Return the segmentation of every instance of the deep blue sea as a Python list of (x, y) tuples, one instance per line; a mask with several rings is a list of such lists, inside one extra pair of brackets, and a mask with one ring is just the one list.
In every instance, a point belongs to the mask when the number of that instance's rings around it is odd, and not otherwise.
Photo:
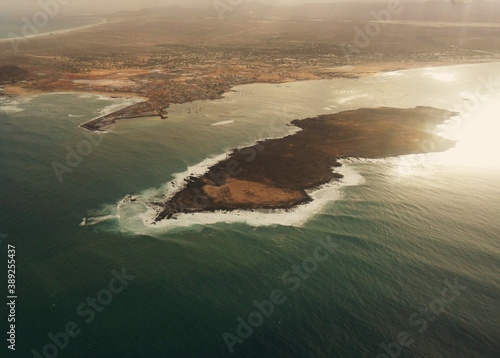
[[(78, 125), (131, 101), (81, 94), (54, 94), (26, 98), (0, 99), (0, 260), (2, 281), (7, 282), (7, 244), (16, 249), (16, 352), (7, 349), (7, 300), (4, 288), (1, 316), (2, 357), (152, 357), (291, 357), (295, 358), (348, 357), (495, 358), (500, 354), (500, 140), (500, 63), (395, 71), (367, 78), (304, 82), (279, 85), (258, 84), (236, 87), (221, 99), (172, 106), (167, 120), (148, 118), (122, 121), (108, 128), (108, 134), (89, 134)], [(152, 215), (147, 203), (174, 191), (171, 182), (202, 171), (233, 148), (271, 137), (280, 137), (292, 132), (291, 120), (364, 107), (411, 107), (427, 105), (456, 111), (458, 116), (437, 131), (458, 140), (457, 148), (446, 153), (373, 160), (351, 159), (344, 161), (342, 183), (333, 183), (312, 193), (314, 203), (289, 212), (223, 213), (183, 216), (157, 227), (147, 224)], [(134, 194), (134, 203), (123, 199)]]

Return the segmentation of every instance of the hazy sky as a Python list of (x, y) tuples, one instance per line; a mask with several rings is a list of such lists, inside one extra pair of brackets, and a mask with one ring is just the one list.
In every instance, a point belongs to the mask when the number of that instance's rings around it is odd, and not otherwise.
[[(174, 4), (195, 5), (199, 5), (212, 6), (216, 0), (63, 0), (60, 1), (68, 3), (61, 6), (62, 12), (97, 12), (106, 13), (115, 12), (123, 10), (137, 10), (142, 8), (166, 6)], [(0, 0), (0, 12), (11, 12), (17, 10), (35, 10), (40, 8), (39, 3), (49, 3), (59, 0), (26, 0), (22, 1), (4, 0)], [(270, 4), (285, 5), (305, 3), (345, 2), (350, 2), (347, 0), (305, 0), (261, 0), (262, 3)], [(355, 2), (383, 2), (389, 0), (359, 0)], [(217, 0), (229, 4), (232, 0)], [(250, 2), (253, 0), (240, 0), (243, 2)], [(425, 0), (411, 0), (414, 1), (427, 1)], [(458, 1), (469, 1), (467, 0), (455, 0)], [(408, 0), (400, 0), (403, 1), (410, 1)], [(443, 1), (450, 1), (448, 0), (440, 0)], [(492, 0), (498, 2), (499, 0)]]
[[(175, 4), (181, 5), (183, 4), (212, 6), (215, 0), (64, 0), (67, 4), (62, 6), (65, 8), (76, 8), (97, 10), (102, 9), (106, 11), (115, 10), (115, 11), (126, 10), (135, 10), (150, 7), (156, 7), (167, 6)], [(28, 0), (20, 1), (4, 0), (0, 0), (0, 10), (29, 9), (34, 9), (39, 6), (39, 0)], [(261, 0), (262, 3), (283, 4), (290, 4), (320, 2), (337, 2), (340, 0), (320, 0), (316, 1), (298, 0)], [(232, 0), (218, 0), (229, 4)], [(58, 0), (40, 0), (47, 3)], [(243, 2), (248, 2), (253, 0), (240, 0)], [(370, 2), (375, 0), (366, 0)]]

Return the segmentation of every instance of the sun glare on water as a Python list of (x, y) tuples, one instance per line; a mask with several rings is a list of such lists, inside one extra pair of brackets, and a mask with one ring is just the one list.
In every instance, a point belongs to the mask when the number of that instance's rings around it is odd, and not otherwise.
[(456, 146), (452, 149), (442, 153), (435, 153), (403, 156), (395, 159), (394, 174), (400, 178), (407, 178), (412, 176), (426, 173), (429, 168), (433, 166), (449, 166), (464, 167), (487, 168), (500, 168), (500, 102), (492, 101), (481, 105), (481, 108), (468, 114), (466, 113), (454, 118), (440, 128), (441, 130), (440, 135), (445, 138), (451, 139), (457, 142)]
[(455, 149), (433, 156), (432, 162), (438, 164), (460, 166), (500, 168), (500, 103), (492, 101), (487, 103), (482, 104), (478, 110), (470, 114), (466, 119), (464, 114), (455, 123), (444, 127), (443, 136), (458, 141)]

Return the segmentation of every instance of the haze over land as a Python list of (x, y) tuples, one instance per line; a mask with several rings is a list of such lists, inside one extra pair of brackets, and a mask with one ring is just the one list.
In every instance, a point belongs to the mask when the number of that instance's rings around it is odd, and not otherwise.
[[(95, 11), (99, 12), (113, 10), (117, 11), (126, 10), (137, 10), (149, 7), (161, 7), (173, 5), (193, 6), (202, 7), (211, 7), (215, 0), (144, 0), (140, 2), (133, 0), (113, 0), (104, 2), (97, 0), (74, 0), (63, 6), (69, 9), (84, 9), (88, 11)], [(29, 2), (6, 2), (2, 4), (2, 10), (12, 12), (22, 10), (36, 10), (40, 5), (35, 1)], [(318, 0), (314, 1), (298, 0), (267, 0), (260, 2), (271, 5), (291, 5), (317, 3), (331, 3), (348, 2), (350, 1), (328, 0)], [(364, 3), (377, 2), (384, 2), (380, 0), (365, 0)], [(240, 2), (257, 2), (251, 1), (243, 0)], [(406, 3), (409, 0), (401, 0)], [(419, 1), (426, 1), (424, 0), (416, 0)]]
[(498, 323), (500, 205), (500, 141), (500, 1), (439, 0), (427, 1), (368, 0), (361, 2), (286, 0), (0, 0), (0, 237), (9, 269), (10, 294), (21, 294), (8, 335), (12, 357), (230, 357), (289, 358), (348, 357), (498, 357), (500, 330)]
[[(105, 2), (98, 0), (73, 0), (68, 3), (61, 6), (61, 13), (74, 14), (91, 13), (98, 14), (111, 13), (125, 10), (130, 11), (134, 11), (146, 8), (150, 8), (167, 7), (173, 5), (188, 7), (213, 8), (217, 1), (215, 0), (145, 0), (141, 1), (129, 0), (114, 0)], [(350, 1), (342, 0), (316, 0), (312, 1), (300, 0), (267, 0), (263, 1), (241, 0), (237, 6), (253, 4), (260, 4), (270, 6), (309, 5), (320, 4), (361, 4), (359, 3), (371, 4), (382, 3), (387, 4), (387, 1), (379, 0)], [(40, 6), (36, 0), (31, 2), (7, 2), (1, 5), (2, 13), (13, 13), (39, 10)], [(476, 1), (466, 0), (400, 0), (401, 3), (423, 3), (427, 2), (458, 5), (461, 3), (480, 3), (482, 7), (488, 3), (499, 3), (500, 0), (480, 0)], [(219, 4), (230, 4), (232, 3), (224, 0), (219, 0)], [(231, 2), (235, 4), (238, 2)]]
[[(291, 2), (274, 1), (278, 6), (243, 0), (240, 5), (231, 6), (224, 2), (196, 1), (158, 8), (128, 11), (135, 2), (115, 2), (99, 7), (97, 2), (75, 2), (60, 6), (61, 13), (53, 17), (63, 19), (66, 11), (81, 9), (79, 13), (108, 12), (107, 23), (83, 30), (31, 39), (0, 41), (0, 64), (12, 66), (4, 67), (2, 77), (11, 80), (6, 93), (21, 93), (36, 91), (79, 91), (141, 96), (148, 99), (118, 114), (87, 125), (88, 129), (98, 129), (119, 119), (145, 115), (157, 115), (164, 118), (170, 104), (219, 97), (233, 86), (259, 82), (275, 83), (343, 77), (358, 77), (384, 71), (433, 65), (490, 61), (500, 58), (500, 3), (480, 1), (468, 3), (442, 1), (390, 3), (384, 2), (354, 3), (329, 2), (288, 6)], [(43, 29), (22, 24), (32, 20), (26, 15), (13, 33), (39, 34)], [(151, 2), (139, 6), (176, 4), (180, 2)], [(20, 6), (10, 5), (9, 9), (20, 9)], [(186, 7), (193, 4), (206, 6)]]

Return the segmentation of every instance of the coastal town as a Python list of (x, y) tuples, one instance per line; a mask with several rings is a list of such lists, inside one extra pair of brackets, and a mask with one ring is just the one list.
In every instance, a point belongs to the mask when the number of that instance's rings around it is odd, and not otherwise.
[[(6, 77), (4, 83), (16, 83), (24, 88), (47, 92), (58, 91), (74, 91), (108, 93), (111, 97), (126, 94), (143, 97), (147, 100), (114, 113), (103, 116), (83, 125), (88, 130), (98, 130), (120, 119), (153, 116), (166, 119), (169, 105), (175, 103), (184, 103), (196, 100), (217, 99), (234, 86), (238, 85), (261, 82), (266, 83), (281, 83), (304, 80), (330, 79), (340, 77), (357, 77), (371, 74), (375, 70), (363, 67), (363, 63), (382, 63), (385, 59), (383, 53), (393, 61), (386, 63), (384, 70), (389, 71), (405, 68), (405, 60), (410, 55), (402, 51), (379, 48), (380, 54), (369, 50), (361, 51), (336, 44), (317, 44), (313, 43), (290, 46), (285, 49), (264, 48), (260, 49), (228, 48), (168, 46), (159, 47), (147, 54), (134, 56), (128, 54), (68, 56), (58, 57), (50, 71), (44, 72), (43, 64), (30, 66), (31, 76), (23, 69), (20, 82)], [(450, 48), (447, 52), (435, 53), (420, 53), (412, 59), (416, 63), (427, 63), (458, 60), (474, 62), (480, 58), (479, 54), (470, 51)]]
[(3, 304), (5, 358), (241, 358), (500, 358), (500, 199), (500, 0), (30, 0), (0, 0), (0, 237), (7, 294)]
[[(436, 27), (416, 26), (404, 24), (378, 25), (380, 31), (384, 26), (388, 31), (372, 37), (360, 32), (366, 21), (320, 21), (313, 19), (290, 21), (271, 20), (261, 21), (251, 17), (232, 21), (220, 21), (211, 17), (180, 22), (169, 13), (157, 14), (152, 11), (133, 17), (116, 14), (105, 24), (79, 32), (40, 38), (36, 41), (27, 40), (19, 44), (20, 53), (14, 53), (7, 43), (0, 43), (0, 61), (11, 66), (0, 67), (0, 85), (6, 86), (3, 95), (42, 92), (84, 92), (143, 98), (142, 102), (83, 124), (85, 129), (98, 130), (121, 119), (154, 116), (165, 119), (171, 104), (219, 98), (234, 86), (253, 83), (284, 83), (296, 81), (339, 78), (356, 78), (382, 72), (429, 66), (492, 61), (500, 59), (500, 43), (488, 40), (500, 37), (500, 28), (471, 29), (468, 37), (462, 39), (462, 33), (445, 26)], [(108, 40), (108, 34), (122, 33), (132, 45), (125, 48), (119, 43)], [(89, 37), (93, 39), (91, 48), (86, 49)], [(305, 38), (303, 32), (307, 32), (311, 35)]]

